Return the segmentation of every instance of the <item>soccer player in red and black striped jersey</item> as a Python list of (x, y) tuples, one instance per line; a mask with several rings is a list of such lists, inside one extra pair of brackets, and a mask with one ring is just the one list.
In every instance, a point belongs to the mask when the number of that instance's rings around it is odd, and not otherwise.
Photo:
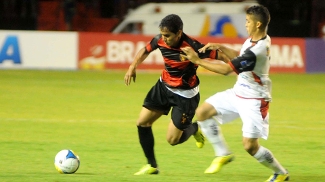
[[(196, 72), (198, 66), (187, 60), (182, 60), (182, 53), (181, 48), (190, 47), (194, 50), (200, 50), (204, 45), (187, 35), (183, 31), (183, 23), (180, 17), (174, 14), (170, 14), (161, 20), (159, 27), (161, 33), (156, 36), (143, 48), (138, 52), (125, 75), (124, 80), (126, 85), (130, 85), (132, 79), (134, 82), (136, 78), (136, 69), (138, 65), (142, 63), (151, 52), (157, 49), (161, 51), (165, 65), (161, 75), (156, 84), (150, 90), (144, 100), (143, 106), (136, 124), (137, 124), (139, 140), (148, 163), (138, 171), (134, 175), (153, 174), (159, 174), (158, 167), (154, 152), (154, 138), (152, 130), (152, 124), (163, 115), (167, 115), (171, 108), (171, 120), (168, 127), (167, 136), (167, 141), (172, 145), (180, 144), (186, 141), (189, 137), (193, 135), (199, 148), (203, 147), (204, 143), (204, 138), (201, 132), (198, 128), (198, 123), (191, 123), (200, 100), (199, 87), (199, 79)], [(227, 61), (227, 57), (222, 53), (215, 50), (209, 50), (204, 53), (198, 53), (199, 57), (203, 59), (205, 58), (216, 59)]]

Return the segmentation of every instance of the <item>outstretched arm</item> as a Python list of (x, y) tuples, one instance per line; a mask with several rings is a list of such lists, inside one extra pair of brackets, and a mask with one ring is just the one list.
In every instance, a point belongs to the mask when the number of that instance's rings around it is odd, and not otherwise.
[(145, 47), (140, 50), (139, 51), (136, 55), (133, 61), (129, 67), (127, 72), (126, 73), (124, 79), (124, 81), (127, 86), (130, 85), (131, 81), (132, 78), (133, 82), (135, 82), (136, 78), (136, 70), (137, 66), (143, 62), (147, 57), (149, 54), (150, 53), (146, 51)]
[(227, 47), (221, 44), (217, 43), (209, 43), (207, 44), (203, 47), (200, 49), (199, 48), (199, 52), (203, 52), (203, 53), (207, 50), (219, 50), (217, 51), (221, 52), (227, 56), (230, 60), (233, 59), (239, 55), (239, 52), (233, 49)]
[(181, 55), (184, 57), (188, 60), (204, 68), (213, 72), (221, 74), (226, 75), (232, 72), (233, 72), (233, 70), (229, 64), (222, 62), (213, 62), (202, 59), (200, 59), (195, 51), (190, 47), (184, 47), (186, 48), (181, 48), (182, 50), (186, 55)]

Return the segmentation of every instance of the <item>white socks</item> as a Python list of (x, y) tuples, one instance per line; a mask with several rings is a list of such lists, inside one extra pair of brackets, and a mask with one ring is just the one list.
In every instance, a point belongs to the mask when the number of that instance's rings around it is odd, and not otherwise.
[[(202, 132), (211, 144), (213, 146), (215, 153), (216, 156), (225, 156), (231, 154), (225, 141), (220, 128), (217, 124), (215, 120), (211, 118), (204, 121), (198, 121), (198, 123), (202, 131)], [(270, 150), (267, 149), (262, 146), (261, 145), (259, 149), (257, 152), (253, 157), (257, 159), (260, 163), (268, 168), (272, 169), (276, 174), (286, 174), (287, 172), (285, 168), (281, 165), (273, 155)]]
[(273, 155), (268, 149), (263, 147), (264, 146), (260, 146), (259, 150), (257, 152), (254, 156), (261, 164), (271, 169), (277, 174), (285, 174), (288, 172), (284, 168), (276, 159)]
[(212, 145), (214, 149), (216, 157), (217, 156), (225, 156), (230, 154), (231, 153), (229, 150), (227, 145), (226, 144), (220, 128), (218, 126), (216, 122), (213, 118), (211, 118), (201, 122), (203, 121), (198, 121), (198, 123), (201, 129), (203, 134), (205, 135), (208, 140)]

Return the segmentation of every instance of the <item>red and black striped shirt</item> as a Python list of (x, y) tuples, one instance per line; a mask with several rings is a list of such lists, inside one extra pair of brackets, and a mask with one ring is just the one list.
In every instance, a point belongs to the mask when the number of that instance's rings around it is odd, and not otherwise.
[(189, 46), (193, 48), (198, 54), (201, 59), (208, 58), (215, 59), (219, 58), (218, 57), (217, 51), (213, 50), (214, 51), (208, 50), (204, 53), (198, 53), (198, 49), (202, 48), (205, 45), (190, 37), (183, 33), (181, 37), (180, 41), (177, 47), (170, 47), (164, 43), (161, 33), (154, 37), (151, 42), (146, 45), (146, 51), (150, 53), (151, 52), (158, 48), (161, 52), (164, 60), (165, 65), (165, 69), (163, 71), (161, 75), (161, 79), (165, 85), (171, 88), (191, 89), (199, 85), (199, 79), (196, 74), (196, 72), (198, 65), (194, 64), (187, 60), (182, 62), (180, 58), (181, 48)]

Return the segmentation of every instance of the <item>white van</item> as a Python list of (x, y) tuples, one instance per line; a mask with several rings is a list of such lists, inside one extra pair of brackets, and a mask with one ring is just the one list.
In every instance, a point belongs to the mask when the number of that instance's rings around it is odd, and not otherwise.
[(207, 36), (230, 37), (248, 37), (245, 28), (245, 12), (246, 8), (253, 5), (257, 5), (257, 2), (249, 2), (215, 2), (193, 3), (151, 3), (145, 4), (129, 12), (124, 19), (112, 32), (115, 33), (128, 33), (150, 35), (156, 35), (159, 31), (158, 27), (162, 18), (169, 14), (177, 14), (182, 18), (184, 25), (184, 32), (192, 36), (200, 36), (202, 37)]

